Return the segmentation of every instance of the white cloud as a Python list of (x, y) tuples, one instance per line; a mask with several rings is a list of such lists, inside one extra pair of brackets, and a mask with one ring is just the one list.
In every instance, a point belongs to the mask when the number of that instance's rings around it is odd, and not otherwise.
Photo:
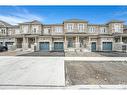
[(43, 21), (44, 19), (44, 18), (38, 15), (30, 13), (28, 10), (21, 8), (20, 9), (16, 7), (16, 10), (14, 12), (10, 12), (8, 15), (2, 14), (0, 14), (0, 20), (2, 20), (7, 22), (11, 24), (15, 24), (28, 21), (35, 20)]
[(114, 14), (113, 12), (113, 16), (126, 16), (127, 14), (127, 7), (120, 7), (120, 10), (115, 12)]

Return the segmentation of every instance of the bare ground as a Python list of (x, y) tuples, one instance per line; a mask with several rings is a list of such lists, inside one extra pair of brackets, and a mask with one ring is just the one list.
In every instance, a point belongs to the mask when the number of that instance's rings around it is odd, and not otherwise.
[(0, 52), (0, 56), (16, 56), (16, 51), (6, 51), (4, 52)]
[(81, 61), (79, 62), (73, 61), (65, 61), (65, 65), (66, 79), (66, 85), (117, 85), (122, 84), (127, 85), (127, 62), (100, 62), (102, 61), (96, 62), (91, 62), (83, 61), (85, 62)]

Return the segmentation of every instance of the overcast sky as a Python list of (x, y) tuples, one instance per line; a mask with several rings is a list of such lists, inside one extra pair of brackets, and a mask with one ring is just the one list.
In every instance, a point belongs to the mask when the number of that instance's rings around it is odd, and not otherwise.
[(123, 21), (127, 22), (127, 6), (0, 6), (0, 20), (3, 20), (9, 23), (14, 24), (23, 22), (27, 21), (36, 20), (42, 21), (41, 22), (46, 24), (57, 23), (61, 23), (64, 21), (62, 20), (71, 19), (83, 19), (89, 21), (89, 23), (96, 24), (102, 24), (108, 22), (110, 20), (125, 20)]

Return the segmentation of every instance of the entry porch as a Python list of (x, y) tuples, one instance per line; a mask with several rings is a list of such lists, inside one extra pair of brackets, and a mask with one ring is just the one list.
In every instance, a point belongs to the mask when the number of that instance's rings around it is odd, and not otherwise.
[(38, 38), (36, 37), (21, 37), (19, 38), (15, 38), (15, 44), (17, 49), (28, 50), (34, 50), (34, 45), (38, 44), (37, 43)]
[(90, 52), (91, 50), (91, 37), (89, 36), (80, 36), (78, 35), (74, 36), (70, 35), (72, 36), (68, 35), (70, 36), (65, 36), (64, 40), (66, 40), (64, 42), (66, 43), (64, 44), (65, 46), (64, 45), (65, 51), (81, 51)]

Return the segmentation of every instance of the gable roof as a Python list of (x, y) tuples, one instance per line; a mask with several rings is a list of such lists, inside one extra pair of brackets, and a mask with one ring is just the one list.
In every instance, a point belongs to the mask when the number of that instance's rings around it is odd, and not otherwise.
[(0, 28), (1, 27), (10, 27), (14, 26), (4, 21), (0, 20), (0, 23), (3, 23), (1, 24), (3, 25), (0, 24)]
[(81, 19), (66, 19), (68, 20), (64, 20), (64, 23), (73, 22), (81, 22), (85, 23), (89, 22)]

